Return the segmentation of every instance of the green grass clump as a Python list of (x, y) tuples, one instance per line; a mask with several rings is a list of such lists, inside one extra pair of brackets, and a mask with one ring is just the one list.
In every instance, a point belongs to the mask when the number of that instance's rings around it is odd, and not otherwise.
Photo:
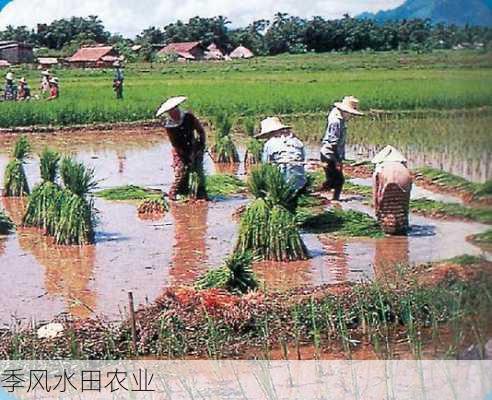
[(22, 136), (17, 140), (12, 153), (12, 160), (7, 164), (4, 175), (4, 196), (9, 197), (21, 197), (29, 195), (30, 190), (24, 168), (25, 159), (29, 156), (30, 149), (30, 145), (26, 137)]
[(297, 215), (298, 220), (301, 224), (302, 228), (309, 232), (316, 233), (331, 233), (339, 236), (354, 237), (369, 237), (376, 238), (385, 236), (383, 232), (375, 219), (364, 213), (352, 210), (344, 211), (346, 210), (333, 209), (325, 211), (321, 213), (314, 213), (305, 209), (300, 209)]
[(473, 235), (473, 241), (479, 243), (488, 244), (492, 244), (492, 229), (490, 229), (486, 231), (475, 235)]
[(224, 198), (236, 194), (238, 194), (244, 191), (246, 186), (244, 182), (236, 176), (227, 174), (215, 174), (206, 177), (206, 186), (207, 192), (210, 198)]
[(231, 137), (232, 119), (226, 113), (220, 113), (216, 116), (215, 125), (214, 143), (209, 151), (213, 155), (214, 162), (221, 163), (237, 163), (240, 161), (237, 149)]
[(198, 290), (217, 288), (223, 289), (235, 293), (246, 293), (257, 288), (258, 284), (254, 273), (252, 269), (253, 255), (249, 252), (243, 253), (235, 253), (226, 259), (224, 266), (209, 271), (197, 280), (195, 287)]
[(263, 148), (263, 144), (261, 141), (254, 138), (250, 138), (246, 145), (246, 149), (244, 162), (248, 165), (252, 165), (261, 163), (262, 159)]
[(10, 233), (14, 228), (14, 224), (7, 215), (5, 215), (0, 209), (0, 235), (6, 235)]
[(128, 185), (106, 189), (96, 192), (95, 195), (106, 200), (115, 201), (147, 200), (151, 200), (160, 197), (160, 195), (154, 191), (148, 189), (133, 185)]
[(280, 171), (276, 166), (265, 164), (253, 170), (248, 183), (249, 189), (256, 199), (249, 204), (241, 217), (238, 241), (235, 250), (240, 252), (251, 251), (262, 259), (278, 261), (293, 261), (307, 258), (308, 254), (299, 232), (296, 220), (295, 213), (298, 197), (297, 193), (285, 180)]
[(483, 223), (488, 224), (492, 224), (492, 210), (484, 208), (467, 207), (457, 203), (446, 203), (428, 199), (416, 199), (410, 201), (410, 209), (414, 212), (432, 216), (443, 216), (459, 218)]

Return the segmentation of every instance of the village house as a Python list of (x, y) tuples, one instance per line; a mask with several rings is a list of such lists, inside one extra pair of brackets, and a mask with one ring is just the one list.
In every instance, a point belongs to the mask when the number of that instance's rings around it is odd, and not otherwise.
[(71, 57), (67, 60), (70, 66), (82, 68), (102, 68), (111, 67), (116, 60), (119, 60), (119, 56), (116, 50), (111, 46), (99, 45), (101, 46), (90, 46), (82, 47)]
[(57, 58), (49, 57), (38, 57), (37, 61), (38, 63), (38, 67), (41, 69), (47, 69), (52, 68), (57, 65), (58, 65), (58, 60)]
[(213, 43), (208, 46), (206, 51), (205, 52), (204, 58), (207, 60), (223, 60), (224, 58), (224, 54), (218, 46), (214, 43)]
[(196, 60), (200, 60), (204, 59), (205, 52), (201, 42), (197, 41), (195, 42), (189, 42), (173, 43), (169, 44), (159, 51), (157, 55), (176, 55), (180, 61)]
[(12, 41), (0, 41), (0, 59), (7, 61), (11, 64), (30, 63), (34, 61), (33, 47), (29, 44)]
[(230, 57), (230, 58), (235, 59), (248, 59), (254, 57), (254, 55), (252, 51), (245, 47), (241, 45), (231, 52)]

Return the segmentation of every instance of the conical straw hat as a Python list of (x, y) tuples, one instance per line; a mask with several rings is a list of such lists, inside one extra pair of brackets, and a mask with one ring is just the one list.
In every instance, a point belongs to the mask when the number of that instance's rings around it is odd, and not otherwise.
[(278, 117), (269, 117), (261, 121), (261, 132), (254, 136), (258, 138), (264, 137), (269, 134), (276, 132), (280, 130), (290, 128), (290, 127), (283, 124)]
[(365, 114), (359, 111), (358, 112), (359, 104), (359, 100), (356, 98), (352, 96), (345, 96), (342, 101), (343, 102), (335, 102), (334, 105), (339, 109), (354, 115), (358, 115), (360, 116)]
[(173, 97), (168, 99), (167, 101), (162, 104), (156, 114), (156, 118), (167, 112), (175, 108), (187, 100), (187, 97), (183, 96), (179, 96), (177, 97)]
[(379, 164), (385, 162), (407, 162), (406, 158), (405, 158), (401, 152), (400, 152), (392, 146), (388, 145), (382, 150), (373, 158), (372, 163), (377, 164)]

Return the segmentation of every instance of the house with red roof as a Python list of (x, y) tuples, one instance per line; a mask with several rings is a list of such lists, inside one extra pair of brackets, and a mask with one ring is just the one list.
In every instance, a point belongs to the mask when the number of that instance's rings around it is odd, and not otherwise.
[(194, 42), (189, 42), (171, 43), (166, 46), (158, 52), (158, 55), (176, 55), (178, 58), (178, 60), (186, 61), (193, 60), (203, 60), (205, 52), (201, 42), (196, 41)]
[(99, 68), (111, 67), (115, 61), (119, 60), (119, 53), (111, 46), (100, 45), (98, 46), (86, 46), (82, 47), (71, 57), (67, 60), (70, 65), (75, 67), (84, 68), (86, 67)]

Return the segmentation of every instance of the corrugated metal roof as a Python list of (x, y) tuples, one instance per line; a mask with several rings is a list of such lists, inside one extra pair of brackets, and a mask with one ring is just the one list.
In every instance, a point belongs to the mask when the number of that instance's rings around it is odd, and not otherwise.
[(180, 54), (181, 53), (188, 53), (196, 47), (201, 45), (202, 44), (198, 41), (194, 42), (189, 42), (173, 43), (169, 44), (161, 50), (158, 52), (167, 54), (174, 53)]
[(107, 55), (113, 50), (113, 46), (99, 46), (95, 47), (83, 47), (78, 50), (73, 56), (69, 58), (69, 62), (95, 62), (99, 60), (103, 57)]

